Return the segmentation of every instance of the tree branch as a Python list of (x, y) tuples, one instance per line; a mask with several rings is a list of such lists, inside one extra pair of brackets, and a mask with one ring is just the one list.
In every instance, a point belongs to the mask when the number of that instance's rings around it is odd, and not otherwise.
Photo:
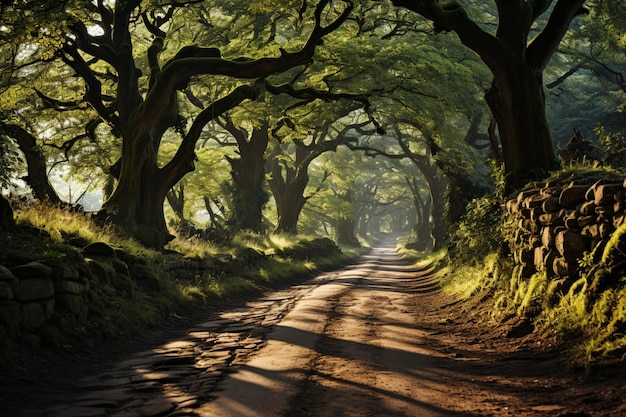
[[(173, 59), (165, 65), (156, 81), (155, 85), (146, 98), (144, 105), (147, 109), (152, 109), (166, 97), (172, 94), (174, 90), (188, 82), (191, 77), (199, 75), (224, 75), (241, 79), (248, 79), (263, 78), (309, 62), (313, 56), (316, 46), (321, 42), (323, 37), (335, 30), (346, 20), (353, 7), (352, 2), (345, 0), (346, 6), (342, 13), (332, 22), (326, 26), (322, 26), (322, 13), (328, 4), (330, 0), (322, 0), (318, 5), (315, 12), (315, 26), (309, 38), (303, 48), (293, 53), (282, 50), (279, 57), (250, 60), (245, 58), (233, 61), (211, 56), (185, 56)], [(197, 51), (206, 49), (198, 48)]]
[(530, 65), (543, 71), (568, 29), (571, 22), (576, 16), (588, 12), (582, 6), (586, 0), (558, 0), (545, 27), (529, 44), (527, 50), (527, 61)]
[(201, 134), (203, 129), (209, 121), (213, 120), (222, 114), (240, 104), (243, 100), (256, 98), (257, 90), (251, 86), (245, 85), (237, 88), (228, 95), (214, 102), (198, 114), (191, 127), (171, 161), (161, 169), (161, 173), (163, 180), (168, 182), (172, 186), (182, 178), (187, 173), (195, 169), (193, 162), (196, 158), (195, 153), (195, 146)]

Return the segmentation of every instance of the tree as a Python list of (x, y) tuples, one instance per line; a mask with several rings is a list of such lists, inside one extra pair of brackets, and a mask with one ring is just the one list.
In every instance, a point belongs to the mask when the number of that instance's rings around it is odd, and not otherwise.
[[(391, 0), (394, 5), (412, 10), (433, 22), (435, 32), (454, 31), (464, 45), (477, 53), (493, 74), (493, 82), (485, 97), (497, 124), (501, 143), (508, 190), (519, 187), (529, 180), (542, 176), (557, 166), (553, 144), (545, 113), (545, 98), (543, 90), (543, 71), (575, 17), (585, 11), (582, 7), (584, 0), (558, 0), (551, 10), (552, 1), (540, 0), (516, 1), (496, 0), (498, 23), (496, 34), (492, 34), (479, 26), (458, 2), (442, 3), (435, 0)], [(550, 13), (541, 31), (529, 41), (531, 30), (545, 12)]]
[[(140, 0), (118, 1), (112, 6), (107, 2), (100, 0), (95, 3), (85, 2), (84, 9), (76, 11), (80, 17), (69, 24), (70, 32), (57, 56), (84, 81), (86, 100), (103, 122), (110, 126), (114, 134), (121, 136), (122, 146), (116, 188), (99, 213), (99, 218), (118, 225), (145, 244), (162, 248), (172, 237), (168, 233), (163, 211), (163, 205), (167, 192), (186, 174), (194, 169), (195, 146), (208, 122), (243, 102), (257, 97), (262, 91), (260, 83), (242, 84), (207, 105), (191, 119), (188, 130), (178, 110), (183, 96), (178, 93), (185, 90), (199, 77), (210, 75), (241, 79), (257, 80), (309, 63), (321, 39), (339, 27), (347, 17), (353, 5), (346, 1), (343, 10), (336, 11), (330, 0), (321, 0), (310, 15), (309, 36), (294, 53), (281, 48), (279, 56), (225, 59), (221, 51), (212, 47), (186, 45), (167, 58), (166, 50), (168, 46), (166, 29), (179, 28), (178, 12), (192, 13), (197, 0), (152, 7)], [(182, 140), (174, 157), (163, 166), (158, 165), (157, 153), (164, 135), (175, 129), (181, 134)], [(140, 47), (150, 38), (147, 49)]]
[(232, 212), (230, 218), (230, 226), (236, 230), (249, 230), (260, 233), (264, 230), (262, 213), (264, 205), (268, 200), (267, 193), (264, 189), (265, 179), (265, 154), (269, 141), (269, 120), (264, 120), (257, 126), (252, 126), (249, 131), (242, 127), (236, 127), (231, 119), (227, 118), (218, 123), (235, 138), (237, 145), (237, 157), (225, 156), (231, 167), (232, 187), (230, 191), (232, 206)]
[(564, 147), (567, 141), (572, 135), (572, 128), (579, 130), (586, 139), (592, 139), (596, 128), (600, 123), (607, 132), (618, 132), (624, 129), (626, 119), (623, 110), (626, 99), (626, 75), (624, 71), (626, 64), (625, 42), (626, 38), (626, 18), (623, 12), (624, 2), (599, 0), (593, 2), (589, 14), (581, 19), (575, 31), (569, 32), (561, 44), (553, 60), (554, 64), (546, 71), (547, 103), (548, 116), (556, 143)]
[(34, 197), (42, 201), (46, 201), (54, 204), (58, 204), (62, 202), (57, 193), (50, 183), (48, 176), (46, 160), (36, 142), (36, 139), (27, 131), (18, 125), (10, 124), (0, 120), (0, 133), (7, 136), (15, 139), (19, 148), (22, 152), (25, 158), (28, 172), (27, 176), (22, 178), (31, 188)]

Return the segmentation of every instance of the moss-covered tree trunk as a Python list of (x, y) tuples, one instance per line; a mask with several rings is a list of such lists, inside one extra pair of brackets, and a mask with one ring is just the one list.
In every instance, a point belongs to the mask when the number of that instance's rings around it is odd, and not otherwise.
[(410, 248), (420, 251), (425, 251), (433, 248), (433, 239), (431, 233), (430, 217), (431, 209), (431, 198), (423, 199), (420, 193), (420, 188), (419, 183), (415, 177), (406, 179), (407, 184), (412, 193), (415, 212), (415, 219), (413, 227), (413, 231), (415, 235), (415, 241), (410, 242)]
[(445, 244), (447, 225), (445, 217), (447, 181), (445, 177), (438, 172), (438, 167), (434, 164), (420, 164), (418, 167), (422, 173), (428, 184), (431, 203), (431, 216), (432, 220), (431, 227), (431, 233), (433, 240), (433, 249), (436, 250), (443, 248)]

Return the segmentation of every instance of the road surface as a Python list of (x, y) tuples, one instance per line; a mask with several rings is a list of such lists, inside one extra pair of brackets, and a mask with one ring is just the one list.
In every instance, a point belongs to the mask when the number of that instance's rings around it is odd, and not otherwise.
[(429, 266), (418, 267), (404, 263), (391, 247), (374, 249), (357, 264), (319, 276), (303, 284), (268, 294), (243, 306), (213, 314), (209, 319), (187, 328), (180, 336), (108, 364), (105, 368), (74, 380), (48, 384), (14, 396), (4, 403), (9, 409), (0, 416), (47, 417), (289, 417), (498, 416), (626, 416), (623, 400), (626, 388), (614, 374), (608, 387), (599, 387), (568, 374), (554, 354), (546, 355), (531, 353), (500, 337), (496, 337), (449, 296), (441, 293), (436, 272)]

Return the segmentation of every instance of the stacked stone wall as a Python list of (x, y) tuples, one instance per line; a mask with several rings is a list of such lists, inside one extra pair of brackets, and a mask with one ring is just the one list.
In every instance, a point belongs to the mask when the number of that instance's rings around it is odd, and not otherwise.
[(328, 255), (339, 250), (332, 240), (320, 238), (302, 242), (297, 247), (286, 252), (278, 250), (264, 253), (251, 248), (240, 248), (235, 256), (224, 254), (218, 257), (190, 259), (177, 255), (163, 256), (160, 272), (147, 265), (144, 259), (127, 254), (104, 243), (94, 243), (82, 249), (81, 254), (72, 261), (55, 261), (53, 265), (34, 261), (9, 267), (0, 265), (0, 337), (7, 336), (13, 339), (22, 339), (36, 345), (41, 343), (58, 344), (58, 331), (55, 327), (62, 316), (64, 321), (86, 322), (90, 316), (106, 314), (97, 288), (105, 285), (131, 300), (137, 287), (147, 291), (159, 292), (163, 279), (192, 279), (198, 276), (229, 276), (243, 269), (257, 265), (265, 258), (276, 256), (306, 259)]
[(625, 181), (598, 180), (592, 183), (588, 180), (581, 179), (568, 182), (564, 184), (548, 183), (541, 187), (522, 191), (514, 198), (507, 201), (506, 206), (509, 217), (508, 223), (511, 229), (511, 239), (510, 244), (515, 262), (521, 266), (521, 276), (527, 278), (537, 272), (545, 272), (549, 278), (557, 278), (569, 283), (578, 277), (580, 271), (579, 260), (587, 253), (591, 254), (593, 262), (598, 262), (613, 232), (624, 223), (626, 216)]

